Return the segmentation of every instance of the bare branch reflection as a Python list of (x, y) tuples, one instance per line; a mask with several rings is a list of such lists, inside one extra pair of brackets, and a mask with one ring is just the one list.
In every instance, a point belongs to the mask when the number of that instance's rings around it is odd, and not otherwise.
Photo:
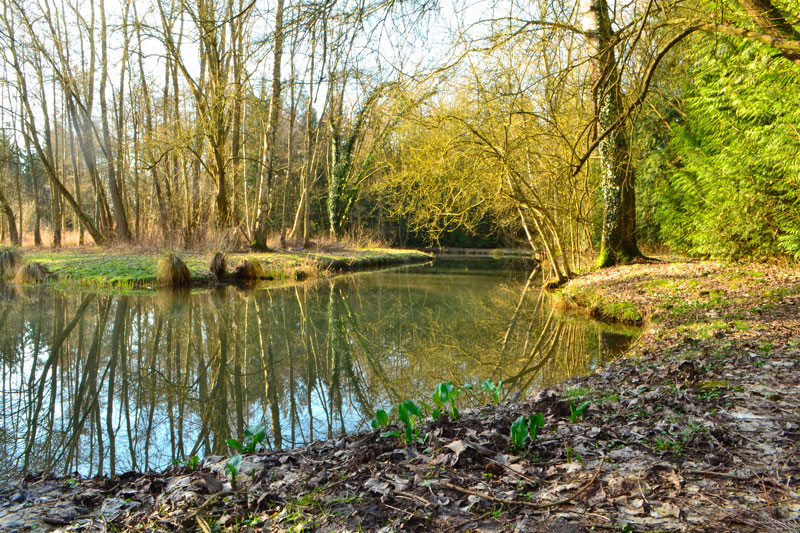
[[(258, 290), (224, 287), (211, 291), (162, 293), (156, 296), (0, 290), (0, 362), (2, 377), (0, 456), (7, 477), (19, 471), (49, 470), (90, 474), (161, 468), (192, 455), (227, 454), (226, 438), (243, 436), (245, 426), (262, 421), (269, 429), (266, 444), (271, 447), (297, 446), (364, 427), (376, 408), (385, 408), (402, 399), (428, 397), (435, 384), (443, 380), (475, 384), (486, 378), (505, 381), (504, 391), (527, 390), (590, 371), (628, 345), (630, 334), (558, 314), (530, 271), (496, 269), (483, 263), (450, 261), (437, 266), (320, 280), (284, 289)], [(474, 393), (467, 401), (486, 402)]]

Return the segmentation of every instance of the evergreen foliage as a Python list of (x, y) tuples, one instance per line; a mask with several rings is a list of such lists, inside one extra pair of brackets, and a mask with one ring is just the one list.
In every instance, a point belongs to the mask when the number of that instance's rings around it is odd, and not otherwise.
[(783, 255), (800, 260), (800, 70), (761, 45), (736, 38), (703, 37), (689, 49), (691, 82), (684, 87), (683, 116), (671, 132), (670, 145), (659, 147), (645, 161), (651, 176), (661, 174), (649, 184), (652, 188), (647, 195), (664, 243), (696, 255), (733, 258), (762, 259)]

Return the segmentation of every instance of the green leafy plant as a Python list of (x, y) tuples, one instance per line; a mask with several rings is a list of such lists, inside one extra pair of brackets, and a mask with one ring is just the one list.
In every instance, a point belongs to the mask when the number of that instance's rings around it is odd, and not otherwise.
[(249, 426), (245, 429), (243, 441), (239, 442), (237, 439), (231, 438), (226, 441), (227, 445), (231, 448), (242, 453), (250, 453), (255, 452), (257, 445), (265, 439), (266, 435), (266, 428), (264, 424), (257, 424)]
[(523, 448), (529, 438), (532, 443), (537, 438), (539, 429), (544, 426), (545, 421), (543, 413), (538, 413), (528, 417), (520, 416), (512, 423), (510, 433), (511, 431), (512, 448), (517, 451)]
[(407, 444), (412, 443), (419, 435), (417, 425), (418, 420), (423, 416), (422, 412), (419, 406), (410, 400), (406, 400), (397, 405), (396, 411), (398, 420), (404, 427), (404, 431), (388, 431), (381, 434), (381, 437), (404, 437)]
[(576, 407), (574, 402), (570, 401), (569, 404), (570, 410), (570, 414), (569, 419), (571, 423), (575, 423), (579, 418), (582, 419), (585, 417), (585, 413), (586, 409), (590, 406), (591, 402), (586, 400)]
[(191, 457), (187, 458), (180, 462), (183, 466), (187, 467), (192, 470), (196, 470), (198, 467), (200, 459), (196, 454)]
[(448, 381), (439, 383), (434, 389), (432, 398), (436, 408), (432, 414), (434, 420), (438, 419), (442, 412), (447, 412), (452, 420), (458, 420), (460, 415), (455, 403), (457, 399), (461, 394), (462, 388), (456, 388), (452, 382)]
[(528, 422), (529, 432), (530, 438), (532, 442), (536, 440), (538, 433), (539, 428), (543, 427), (545, 422), (544, 415), (541, 413), (537, 413), (537, 414), (530, 416)]
[(242, 455), (237, 455), (230, 458), (227, 462), (225, 466), (225, 473), (230, 475), (232, 488), (236, 491), (236, 477), (241, 467), (243, 459)]
[(375, 416), (370, 423), (372, 428), (375, 429), (387, 427), (389, 423), (389, 415), (384, 409), (380, 409), (375, 412)]
[(517, 418), (512, 424), (510, 429), (511, 433), (512, 446), (516, 451), (522, 448), (529, 437), (529, 431), (526, 418), (524, 415)]
[(503, 380), (500, 380), (497, 384), (493, 383), (491, 379), (487, 379), (480, 383), (482, 390), (486, 392), (491, 392), (493, 397), (493, 402), (495, 405), (499, 403), (500, 398), (500, 394), (501, 388), (503, 384)]

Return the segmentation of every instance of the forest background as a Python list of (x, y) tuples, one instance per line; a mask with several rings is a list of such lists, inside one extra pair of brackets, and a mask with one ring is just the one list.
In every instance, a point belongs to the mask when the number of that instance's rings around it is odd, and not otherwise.
[(627, 261), (639, 254), (639, 245), (666, 246), (690, 255), (746, 259), (800, 260), (800, 6), (793, 0), (555, 0), (477, 2), (408, 0), (310, 0), (290, 3), (235, 0), (124, 0), (107, 10), (103, 0), (7, 0), (1, 12), (0, 202), (3, 240), (13, 244), (63, 246), (71, 237), (79, 244), (143, 243), (190, 248), (265, 248), (295, 242), (307, 246), (318, 236), (380, 239), (401, 246), (529, 246), (538, 251), (556, 278), (564, 279), (599, 255), (598, 265)]

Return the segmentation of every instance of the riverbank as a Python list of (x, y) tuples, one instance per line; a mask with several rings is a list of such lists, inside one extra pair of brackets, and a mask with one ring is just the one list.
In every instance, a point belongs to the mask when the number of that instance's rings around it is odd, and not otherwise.
[[(158, 262), (166, 253), (149, 250), (134, 251), (118, 250), (104, 250), (94, 248), (86, 250), (76, 249), (66, 249), (57, 251), (23, 250), (22, 257), (26, 263), (39, 262), (50, 272), (49, 283), (71, 287), (129, 289), (158, 288), (157, 277)], [(267, 280), (295, 280), (333, 272), (351, 271), (430, 260), (432, 255), (414, 250), (375, 248), (346, 248), (335, 246), (324, 246), (316, 249), (258, 253), (244, 252), (232, 252), (225, 255), (229, 271), (233, 270), (238, 263), (244, 260), (260, 262)], [(206, 285), (214, 281), (209, 269), (209, 263), (215, 253), (180, 252), (176, 253), (188, 267), (193, 285)]]
[[(205, 457), (196, 468), (189, 464), (163, 473), (134, 474), (86, 480), (30, 475), (23, 483), (0, 492), (0, 529), (7, 530), (47, 529), (59, 526), (75, 530), (120, 529), (222, 531), (348, 530), (519, 531), (796, 531), (800, 525), (800, 466), (797, 451), (800, 434), (800, 271), (770, 266), (675, 261), (610, 268), (571, 281), (560, 294), (572, 307), (592, 303), (598, 309), (635, 309), (646, 330), (627, 355), (593, 375), (576, 378), (522, 400), (506, 401), (463, 412), (456, 422), (445, 416), (420, 422), (419, 435), (425, 439), (407, 445), (402, 437), (380, 437), (382, 430), (352, 435), (300, 449), (246, 455), (238, 471), (236, 487), (231, 487), (224, 457)], [(534, 442), (513, 450), (509, 434), (513, 420), (542, 413), (545, 422)], [(623, 319), (626, 313), (607, 313), (606, 319)]]

